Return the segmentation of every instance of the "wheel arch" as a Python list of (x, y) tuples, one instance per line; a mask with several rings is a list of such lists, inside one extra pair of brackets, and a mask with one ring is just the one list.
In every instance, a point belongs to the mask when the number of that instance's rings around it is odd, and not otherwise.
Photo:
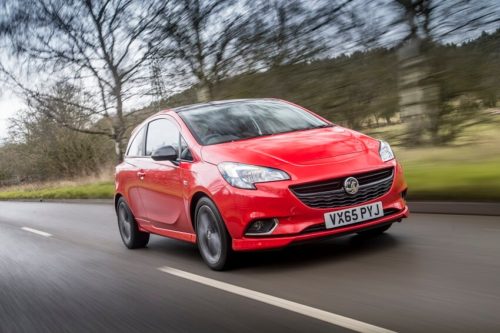
[(196, 230), (195, 216), (195, 212), (196, 206), (198, 202), (201, 198), (205, 197), (213, 201), (213, 199), (206, 192), (200, 191), (196, 191), (191, 198), (189, 206), (189, 215), (193, 229), (194, 230)]
[(117, 192), (114, 197), (114, 208), (116, 213), (117, 208), (118, 200), (123, 197), (123, 194), (119, 193), (120, 192)]

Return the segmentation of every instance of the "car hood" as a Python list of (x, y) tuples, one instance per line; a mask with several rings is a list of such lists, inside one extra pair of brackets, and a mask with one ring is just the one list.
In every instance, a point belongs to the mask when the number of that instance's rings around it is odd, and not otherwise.
[(356, 132), (337, 126), (331, 127), (286, 133), (206, 146), (202, 147), (202, 158), (207, 162), (216, 164), (227, 161), (258, 165), (263, 165), (271, 167), (286, 164), (290, 164), (300, 166), (325, 164), (331, 163), (340, 157), (347, 155), (359, 154), (367, 151), (375, 140)]

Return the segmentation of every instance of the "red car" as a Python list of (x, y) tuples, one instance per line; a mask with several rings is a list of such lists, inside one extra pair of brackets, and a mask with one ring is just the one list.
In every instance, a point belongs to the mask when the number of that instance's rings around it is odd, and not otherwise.
[(236, 251), (260, 250), (284, 247), (294, 242), (353, 233), (372, 235), (380, 234), (409, 214), (405, 199), (407, 187), (400, 164), (395, 159), (389, 144), (334, 124), (303, 108), (285, 101), (270, 99), (231, 100), (186, 106), (160, 112), (143, 122), (132, 134), (125, 159), (116, 169), (116, 190), (115, 203), (120, 233), (124, 244), (129, 248), (146, 247), (151, 233), (196, 243), (205, 262), (213, 269), (222, 270)]

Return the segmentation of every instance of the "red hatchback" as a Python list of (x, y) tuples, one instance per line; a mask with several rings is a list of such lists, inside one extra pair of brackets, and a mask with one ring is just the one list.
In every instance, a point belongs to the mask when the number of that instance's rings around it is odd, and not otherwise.
[(271, 99), (254, 100), (231, 100), (181, 107), (161, 112), (151, 117), (136, 128), (132, 135), (124, 162), (117, 166), (115, 203), (121, 237), (127, 248), (146, 247), (151, 233), (196, 243), (205, 262), (213, 269), (224, 269), (234, 251), (258, 250), (284, 247), (292, 243), (316, 238), (353, 233), (372, 235), (380, 234), (409, 214), (405, 199), (407, 185), (389, 144), (334, 124), (303, 108), (288, 102)]

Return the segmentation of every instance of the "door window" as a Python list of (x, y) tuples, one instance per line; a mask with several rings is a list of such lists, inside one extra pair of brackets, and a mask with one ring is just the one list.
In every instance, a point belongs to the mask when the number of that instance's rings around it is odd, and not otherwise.
[(143, 138), (144, 140), (145, 127), (144, 127), (139, 130), (139, 131), (133, 138), (131, 144), (130, 142), (129, 148), (127, 154), (127, 156), (143, 156), (144, 154), (144, 143)]
[(165, 146), (170, 146), (174, 147), (178, 152), (179, 148), (179, 137), (180, 133), (176, 125), (170, 121), (166, 119), (159, 119), (153, 121), (149, 123), (148, 128), (146, 142), (146, 155), (150, 156), (158, 149)]

